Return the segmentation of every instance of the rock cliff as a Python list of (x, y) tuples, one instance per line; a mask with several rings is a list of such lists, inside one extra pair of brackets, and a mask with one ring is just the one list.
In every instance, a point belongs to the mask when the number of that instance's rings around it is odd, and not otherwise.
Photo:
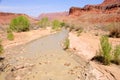
[(105, 13), (109, 13), (116, 12), (120, 14), (120, 9), (118, 11), (118, 8), (120, 8), (120, 4), (120, 0), (105, 0), (102, 4), (94, 5), (87, 5), (82, 8), (75, 7), (71, 7), (69, 11), (69, 15), (79, 16), (80, 15), (84, 12), (91, 12), (102, 13), (100, 12)]
[(76, 7), (71, 7), (69, 11), (69, 16), (72, 16), (73, 18), (73, 16), (78, 18), (79, 16), (79, 20), (86, 22), (85, 21), (91, 22), (94, 23), (98, 22), (96, 23), (101, 22), (111, 22), (115, 21), (116, 22), (120, 22), (120, 0), (104, 0), (101, 4), (93, 5), (86, 5), (82, 8)]

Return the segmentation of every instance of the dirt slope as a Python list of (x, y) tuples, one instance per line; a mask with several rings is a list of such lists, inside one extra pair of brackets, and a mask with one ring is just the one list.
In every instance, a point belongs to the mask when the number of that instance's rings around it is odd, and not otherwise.
[(5, 25), (9, 24), (12, 19), (19, 16), (26, 16), (33, 24), (35, 20), (35, 19), (32, 18), (25, 14), (21, 14), (13, 13), (1, 12), (0, 13), (0, 25)]

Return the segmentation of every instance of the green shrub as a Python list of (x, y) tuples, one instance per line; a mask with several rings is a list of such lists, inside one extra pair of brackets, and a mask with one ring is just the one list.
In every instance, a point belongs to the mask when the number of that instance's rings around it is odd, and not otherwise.
[(111, 48), (111, 44), (110, 44), (107, 36), (102, 36), (100, 40), (101, 49), (100, 52), (101, 52), (104, 59), (103, 61), (105, 62), (102, 62), (106, 65), (109, 65), (111, 61), (111, 55), (110, 55), (112, 47)]
[(49, 21), (47, 17), (43, 18), (38, 22), (40, 23), (38, 23), (41, 28), (45, 28), (49, 25)]
[(0, 54), (2, 54), (4, 50), (2, 44), (1, 43), (1, 39), (0, 42)]
[(60, 23), (61, 27), (65, 27), (66, 25), (66, 23), (64, 22), (62, 22)]
[(77, 36), (81, 36), (79, 35), (83, 32), (83, 28), (79, 28), (79, 30), (77, 32)]
[(65, 38), (64, 46), (64, 50), (68, 49), (70, 44), (70, 42), (68, 38), (66, 40)]
[(12, 41), (13, 39), (14, 41), (14, 36), (11, 29), (9, 27), (7, 30), (7, 39)]
[(120, 22), (118, 23), (111, 23), (109, 26), (109, 32), (110, 32), (109, 36), (111, 37), (120, 38)]
[(114, 61), (116, 64), (120, 64), (120, 45), (117, 45), (114, 50)]
[(52, 23), (52, 29), (57, 30), (61, 29), (62, 25), (64, 25), (64, 24), (57, 20), (54, 20)]
[(29, 29), (30, 23), (28, 19), (24, 16), (20, 16), (15, 18), (11, 21), (10, 25), (10, 29), (17, 32), (28, 31)]

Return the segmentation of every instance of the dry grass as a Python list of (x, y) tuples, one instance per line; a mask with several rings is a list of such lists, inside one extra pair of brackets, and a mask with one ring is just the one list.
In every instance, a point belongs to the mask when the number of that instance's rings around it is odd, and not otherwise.
[(118, 23), (111, 23), (109, 26), (109, 32), (110, 32), (109, 36), (111, 37), (120, 38), (120, 22)]
[(1, 39), (0, 41), (0, 54), (2, 54), (4, 49), (3, 48), (3, 47), (1, 43)]

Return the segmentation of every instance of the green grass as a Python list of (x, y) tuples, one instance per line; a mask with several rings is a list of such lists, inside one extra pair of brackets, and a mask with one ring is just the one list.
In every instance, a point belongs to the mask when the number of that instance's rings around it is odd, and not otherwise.
[(115, 63), (119, 65), (120, 65), (120, 45), (117, 45), (114, 50), (114, 61), (113, 59), (114, 63)]
[(70, 42), (68, 38), (66, 40), (65, 38), (64, 46), (64, 50), (68, 49), (70, 44)]
[(100, 53), (101, 53), (104, 59), (103, 62), (105, 65), (109, 65), (111, 61), (111, 55), (110, 54), (112, 49), (111, 44), (110, 44), (107, 36), (103, 36), (100, 38), (100, 42), (101, 48)]
[(11, 29), (9, 27), (7, 30), (7, 39), (11, 41), (14, 40), (14, 36)]
[[(115, 47), (113, 50), (111, 45), (112, 44), (110, 44), (107, 36), (102, 36), (100, 40), (100, 43), (101, 47), (99, 51), (99, 54), (98, 54), (91, 59), (91, 60), (95, 60), (100, 62), (104, 64), (105, 65), (109, 65), (111, 62), (115, 64), (120, 65), (120, 44), (115, 46)], [(111, 54), (112, 52), (112, 56)]]
[(109, 29), (109, 36), (111, 37), (120, 38), (120, 22), (116, 22), (112, 23), (108, 25)]
[(53, 20), (52, 23), (52, 29), (58, 31), (56, 30), (60, 30), (64, 25), (65, 27), (65, 23), (63, 22), (58, 21), (60, 20)]
[(12, 32), (8, 33), (7, 34), (7, 39), (11, 41), (14, 40), (14, 36)]
[(83, 28), (80, 28), (77, 32), (77, 36), (81, 36), (79, 35), (83, 32)]
[(39, 22), (40, 23), (38, 23), (41, 28), (47, 28), (45, 27), (49, 26), (49, 21), (47, 17), (42, 18)]
[(0, 42), (0, 54), (2, 54), (4, 50), (2, 44), (1, 43), (1, 39)]

